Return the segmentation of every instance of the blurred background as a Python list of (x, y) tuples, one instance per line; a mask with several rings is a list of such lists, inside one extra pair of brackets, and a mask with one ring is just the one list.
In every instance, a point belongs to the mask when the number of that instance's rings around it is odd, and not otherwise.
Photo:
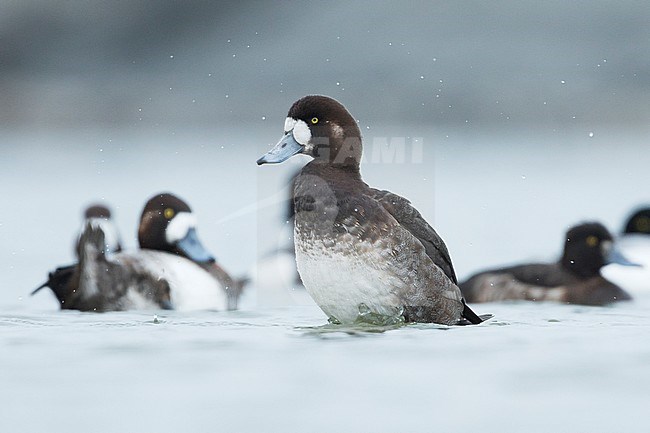
[(0, 5), (0, 253), (0, 303), (57, 308), (48, 295), (28, 300), (25, 295), (44, 280), (49, 269), (73, 261), (72, 244), (85, 205), (99, 201), (112, 207), (126, 247), (135, 247), (136, 225), (144, 202), (156, 192), (171, 191), (187, 200), (199, 217), (199, 234), (227, 269), (238, 275), (251, 272), (259, 259), (290, 242), (284, 216), (287, 181), (305, 159), (273, 167), (255, 167), (255, 160), (280, 137), (285, 116), (292, 102), (305, 94), (322, 93), (339, 99), (360, 122), (367, 147), (362, 171), (368, 184), (407, 196), (445, 238), (461, 278), (482, 268), (532, 259), (554, 259), (560, 252), (564, 230), (585, 218), (599, 220), (618, 233), (632, 208), (650, 202), (650, 155), (650, 7), (646, 1), (512, 1), (410, 2), (364, 1), (300, 2), (232, 1), (113, 1), (1, 0)]

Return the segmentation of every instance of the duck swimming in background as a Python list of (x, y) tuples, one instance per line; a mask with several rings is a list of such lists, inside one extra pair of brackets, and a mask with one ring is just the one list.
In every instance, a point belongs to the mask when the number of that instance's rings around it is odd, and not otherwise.
[(242, 284), (232, 279), (215, 261), (214, 257), (202, 246), (196, 233), (196, 219), (186, 202), (171, 194), (158, 194), (147, 202), (141, 216), (138, 237), (141, 249), (133, 252), (122, 252), (111, 254), (106, 247), (106, 235), (103, 226), (89, 222), (79, 240), (79, 265), (73, 265), (73, 275), (63, 290), (54, 290), (52, 283), (52, 274), (45, 286), (52, 287), (63, 309), (75, 309), (83, 311), (109, 311), (135, 309), (170, 308), (182, 310), (213, 309), (220, 310), (236, 308)]
[(394, 318), (408, 322), (428, 322), (449, 325), (482, 323), (481, 319), (465, 303), (457, 284), (456, 276), (447, 248), (442, 240), (409, 201), (395, 194), (371, 188), (362, 181), (359, 168), (362, 152), (361, 134), (356, 122), (344, 106), (334, 99), (323, 96), (306, 96), (293, 104), (285, 121), (283, 137), (276, 146), (258, 160), (257, 164), (280, 163), (297, 154), (305, 154), (313, 158), (297, 176), (294, 189), (295, 221), (294, 237), (298, 270), (308, 292), (333, 323), (350, 323), (367, 318)]
[(650, 208), (645, 208), (637, 209), (627, 220), (622, 234), (617, 243), (622, 253), (632, 261), (639, 263), (643, 267), (625, 268), (614, 265), (605, 267), (602, 272), (605, 277), (613, 281), (636, 296), (645, 296), (650, 295)]
[(75, 254), (78, 251), (79, 239), (85, 228), (88, 223), (100, 226), (105, 234), (105, 246), (108, 254), (122, 251), (122, 247), (119, 232), (112, 219), (111, 209), (102, 204), (95, 204), (86, 208), (84, 215), (84, 220), (79, 232), (79, 236), (75, 245)]
[(593, 222), (576, 225), (567, 232), (563, 255), (558, 262), (547, 264), (528, 264), (486, 271), (473, 276), (459, 285), (468, 302), (491, 302), (511, 300), (548, 301), (572, 304), (591, 305), (598, 306), (631, 299), (630, 295), (622, 289), (600, 275), (601, 268), (610, 263), (616, 263), (628, 266), (636, 266), (619, 253), (614, 244), (612, 236), (602, 224)]
[(172, 194), (162, 193), (151, 198), (146, 204), (141, 216), (138, 232), (138, 240), (141, 249), (161, 251), (187, 258), (197, 264), (212, 276), (224, 290), (227, 297), (227, 308), (232, 310), (237, 308), (238, 302), (246, 283), (245, 279), (235, 280), (218, 264), (216, 260), (203, 246), (199, 240), (196, 231), (197, 221), (188, 204)]
[[(83, 222), (79, 233), (76, 238), (74, 247), (75, 255), (79, 260), (80, 244), (80, 238), (87, 225), (99, 226), (105, 234), (105, 239), (104, 248), (107, 254), (122, 251), (121, 243), (118, 230), (114, 223), (110, 209), (106, 206), (102, 204), (95, 204), (85, 208)], [(77, 271), (77, 263), (71, 265), (58, 267), (53, 271), (49, 273), (47, 281), (32, 292), (31, 295), (35, 294), (45, 287), (49, 287), (58, 299), (62, 309), (68, 308), (65, 301), (73, 293), (78, 289), (79, 283), (79, 275)]]

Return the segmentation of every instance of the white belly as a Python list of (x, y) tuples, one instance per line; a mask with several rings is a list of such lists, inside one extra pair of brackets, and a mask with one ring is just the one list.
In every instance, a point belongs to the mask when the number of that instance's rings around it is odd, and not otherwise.
[(296, 254), (298, 269), (306, 289), (310, 295), (323, 311), (333, 320), (342, 323), (351, 323), (359, 319), (360, 313), (370, 312), (384, 317), (395, 317), (401, 315), (402, 307), (397, 291), (403, 284), (399, 279), (378, 268), (378, 264), (385, 260), (368, 245), (365, 249), (362, 245), (354, 248), (340, 247), (346, 244), (342, 242), (326, 247), (323, 242), (312, 239), (312, 243), (306, 248), (302, 248), (297, 243)]

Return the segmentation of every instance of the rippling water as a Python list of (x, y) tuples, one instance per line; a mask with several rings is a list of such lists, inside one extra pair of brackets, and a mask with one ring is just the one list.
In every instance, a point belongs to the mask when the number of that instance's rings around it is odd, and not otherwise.
[(326, 324), (325, 316), (314, 306), (293, 307), (224, 313), (210, 312), (187, 314), (165, 312), (92, 314), (71, 312), (29, 311), (18, 307), (0, 311), (0, 384), (1, 430), (18, 432), (122, 431), (191, 432), (236, 431), (240, 432), (371, 431), (573, 431), (612, 432), (638, 426), (650, 386), (650, 344), (648, 339), (650, 298), (606, 308), (527, 304), (477, 305), (478, 312), (492, 312), (496, 317), (480, 327), (452, 327), (432, 325), (412, 325), (385, 329), (370, 326), (338, 327)]
[[(243, 312), (143, 312), (92, 314), (59, 311), (45, 291), (32, 299), (25, 296), (44, 279), (47, 270), (70, 261), (73, 234), (80, 224), (79, 213), (88, 201), (104, 198), (113, 206), (126, 246), (133, 246), (136, 221), (145, 198), (165, 188), (186, 198), (199, 216), (200, 235), (229, 270), (242, 275), (273, 248), (286, 245), (286, 232), (280, 231), (283, 194), (275, 195), (298, 164), (258, 169), (253, 162), (277, 136), (259, 128), (244, 134), (173, 135), (157, 139), (117, 131), (79, 134), (1, 136), (0, 189), (12, 209), (0, 215), (0, 432), (382, 432), (386, 431), (517, 432), (610, 432), (641, 428), (650, 390), (650, 295), (639, 293), (635, 302), (602, 308), (525, 303), (473, 306), (478, 314), (491, 313), (496, 317), (481, 326), (453, 328), (433, 325), (335, 327), (302, 293), (252, 290)], [(447, 240), (460, 277), (482, 268), (540, 257), (551, 259), (559, 253), (565, 228), (585, 218), (601, 219), (615, 231), (631, 207), (647, 199), (648, 172), (647, 140), (621, 140), (615, 133), (561, 139), (517, 137), (502, 142), (497, 138), (445, 138), (425, 130), (416, 132), (426, 140), (423, 160), (415, 164), (368, 163), (362, 169), (369, 184), (407, 195)], [(617, 165), (610, 164), (613, 143), (629, 143), (616, 146)]]

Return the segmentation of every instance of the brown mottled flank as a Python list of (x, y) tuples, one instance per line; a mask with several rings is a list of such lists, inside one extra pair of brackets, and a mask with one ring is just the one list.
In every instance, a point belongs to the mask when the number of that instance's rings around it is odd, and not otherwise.
[[(335, 167), (310, 164), (304, 169), (296, 183), (295, 196), (309, 198), (310, 207), (296, 205), (296, 244), (299, 269), (304, 258), (310, 256), (319, 259), (318, 266), (327, 267), (328, 253), (344, 255), (346, 261), (359, 263), (356, 270), (375, 273), (391, 284), (384, 287), (387, 305), (395, 309), (402, 309), (406, 321), (454, 324), (460, 320), (463, 309), (460, 292), (451, 279), (429, 256), (422, 242), (401, 224), (375, 197), (379, 192), (370, 188), (358, 178), (338, 172)], [(445, 246), (432, 228), (419, 227), (428, 237), (423, 237), (434, 252), (434, 244)], [(308, 291), (321, 291), (330, 289), (318, 287), (320, 282), (301, 271), (301, 276)], [(396, 216), (420, 214), (399, 196), (401, 207), (392, 209)], [(450, 270), (450, 274), (455, 277), (448, 254), (433, 254), (437, 261)], [(359, 303), (372, 304), (374, 300), (350, 297), (354, 301), (348, 308), (356, 312)], [(361, 272), (349, 276), (361, 280), (368, 277)], [(330, 306), (321, 306), (326, 312), (336, 310)], [(358, 286), (364, 286), (365, 282), (359, 281)], [(330, 301), (338, 304), (342, 299)], [(378, 292), (383, 288), (375, 287)]]

